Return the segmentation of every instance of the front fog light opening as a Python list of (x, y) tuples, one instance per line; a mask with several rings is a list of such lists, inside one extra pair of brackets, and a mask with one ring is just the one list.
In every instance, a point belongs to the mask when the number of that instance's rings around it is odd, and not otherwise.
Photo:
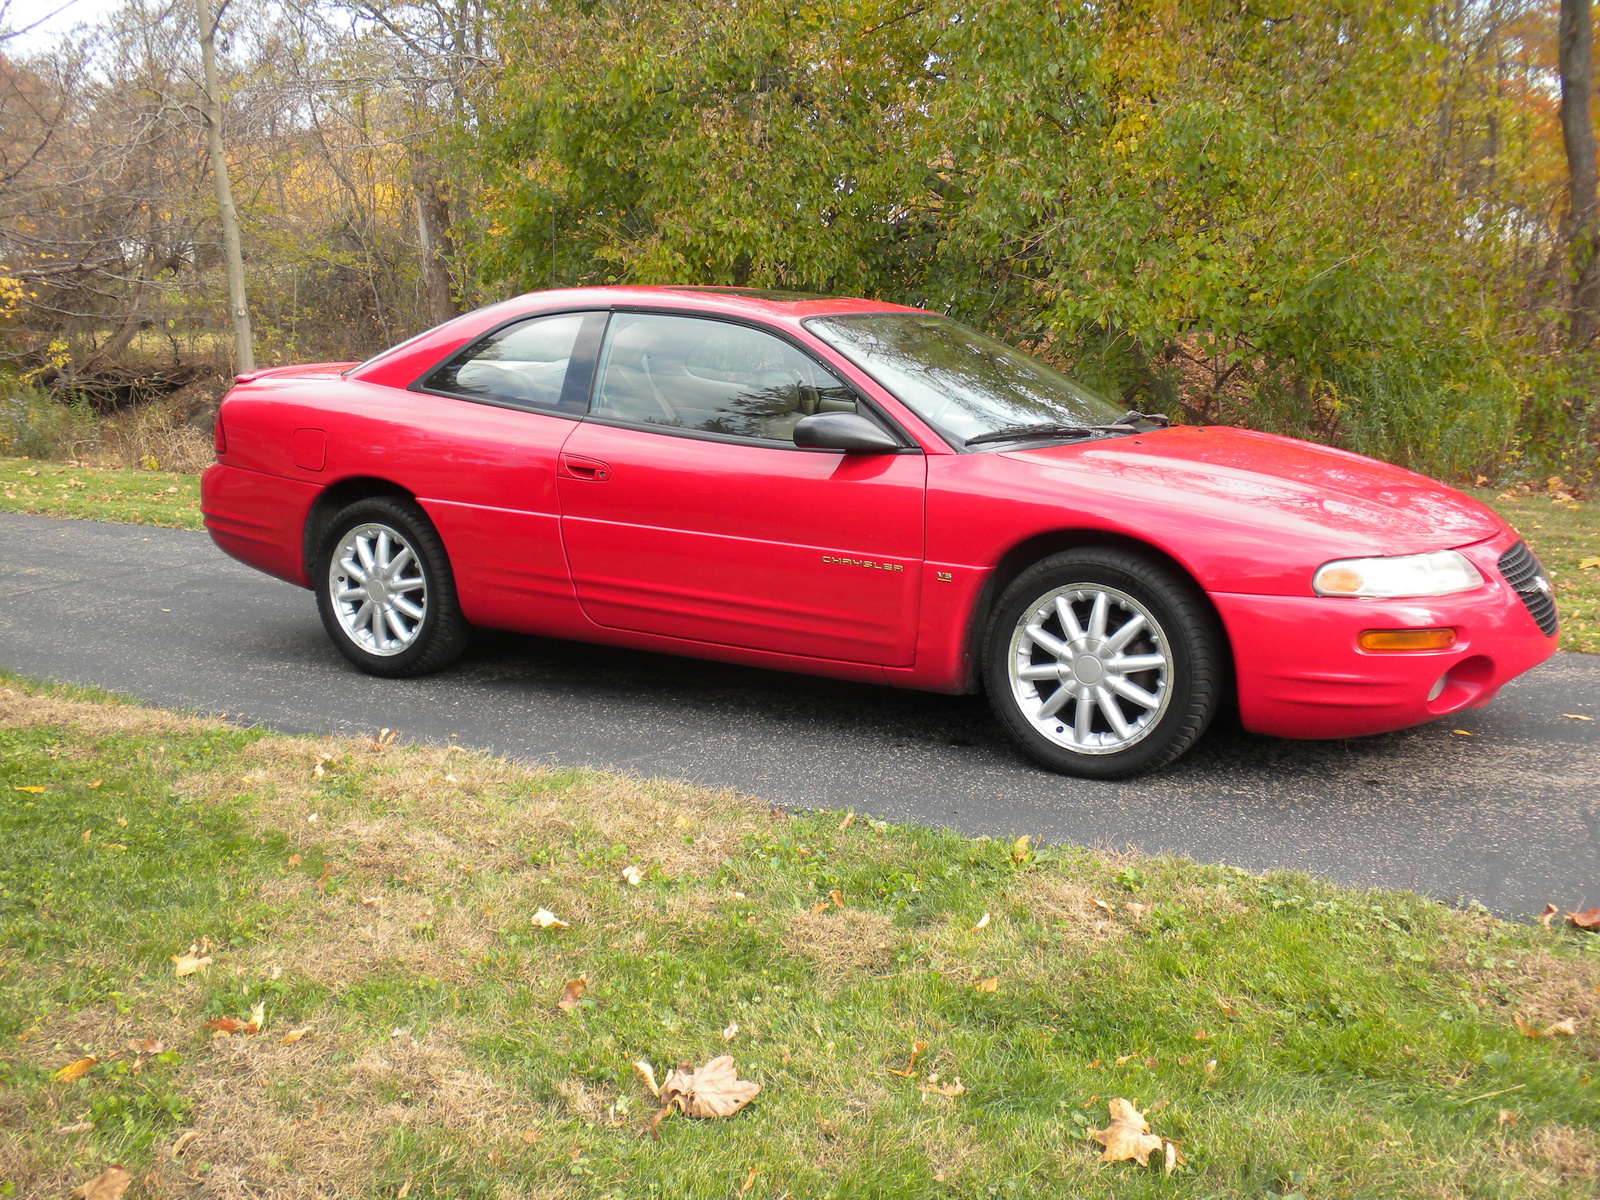
[(1493, 660), (1483, 655), (1473, 655), (1455, 664), (1434, 682), (1427, 696), (1426, 707), (1431, 716), (1439, 716), (1467, 707), (1480, 707), (1491, 699), (1498, 689), (1493, 683), (1495, 672)]

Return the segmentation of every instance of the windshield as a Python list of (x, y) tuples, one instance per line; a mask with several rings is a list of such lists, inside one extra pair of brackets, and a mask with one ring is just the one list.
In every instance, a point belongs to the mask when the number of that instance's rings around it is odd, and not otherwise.
[(1023, 426), (1050, 425), (1078, 426), (1112, 424), (1124, 409), (1033, 358), (945, 316), (926, 313), (873, 313), (813, 318), (806, 327), (848, 357), (957, 447), (974, 437)]

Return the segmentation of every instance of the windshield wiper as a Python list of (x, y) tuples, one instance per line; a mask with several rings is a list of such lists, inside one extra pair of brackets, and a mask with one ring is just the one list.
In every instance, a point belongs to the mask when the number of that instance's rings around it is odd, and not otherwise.
[(1131, 409), (1113, 423), (1101, 425), (1089, 425), (1058, 423), (1041, 423), (1011, 426), (978, 435), (965, 440), (964, 445), (969, 446), (991, 442), (1038, 437), (1091, 437), (1101, 434), (1128, 434), (1137, 432), (1136, 421), (1148, 421), (1162, 427), (1170, 426), (1170, 420), (1163, 414), (1144, 414)]

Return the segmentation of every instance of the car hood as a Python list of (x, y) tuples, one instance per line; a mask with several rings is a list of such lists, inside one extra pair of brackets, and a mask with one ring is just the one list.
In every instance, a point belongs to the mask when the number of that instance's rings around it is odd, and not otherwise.
[(1091, 443), (1014, 449), (1002, 452), (1005, 457), (1073, 476), (1086, 486), (1095, 478), (1102, 490), (1109, 478), (1133, 500), (1178, 504), (1198, 517), (1243, 519), (1287, 537), (1303, 537), (1323, 551), (1337, 547), (1348, 553), (1401, 554), (1468, 545), (1499, 534), (1507, 527), (1492, 511), (1470, 497), (1417, 473), (1355, 454), (1289, 438), (1233, 428), (1183, 426)]

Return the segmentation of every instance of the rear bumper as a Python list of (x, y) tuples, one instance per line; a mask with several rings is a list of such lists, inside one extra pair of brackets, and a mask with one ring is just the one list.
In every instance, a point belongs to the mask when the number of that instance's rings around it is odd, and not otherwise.
[[(1420, 724), (1460, 710), (1486, 705), (1504, 684), (1552, 655), (1558, 639), (1543, 634), (1521, 599), (1500, 574), (1496, 561), (1516, 539), (1504, 536), (1463, 550), (1484, 576), (1487, 585), (1472, 592), (1433, 599), (1382, 601), (1212, 593), (1233, 645), (1241, 721), (1252, 732), (1294, 738), (1329, 738), (1381, 733)], [(1364, 630), (1448, 627), (1456, 630), (1457, 644), (1445, 651), (1367, 652), (1356, 641)]]
[(205, 525), (216, 545), (230, 556), (271, 575), (303, 587), (310, 587), (303, 564), (303, 530), (311, 508), (321, 490), (321, 486), (216, 463), (204, 472), (201, 483), (201, 509)]

